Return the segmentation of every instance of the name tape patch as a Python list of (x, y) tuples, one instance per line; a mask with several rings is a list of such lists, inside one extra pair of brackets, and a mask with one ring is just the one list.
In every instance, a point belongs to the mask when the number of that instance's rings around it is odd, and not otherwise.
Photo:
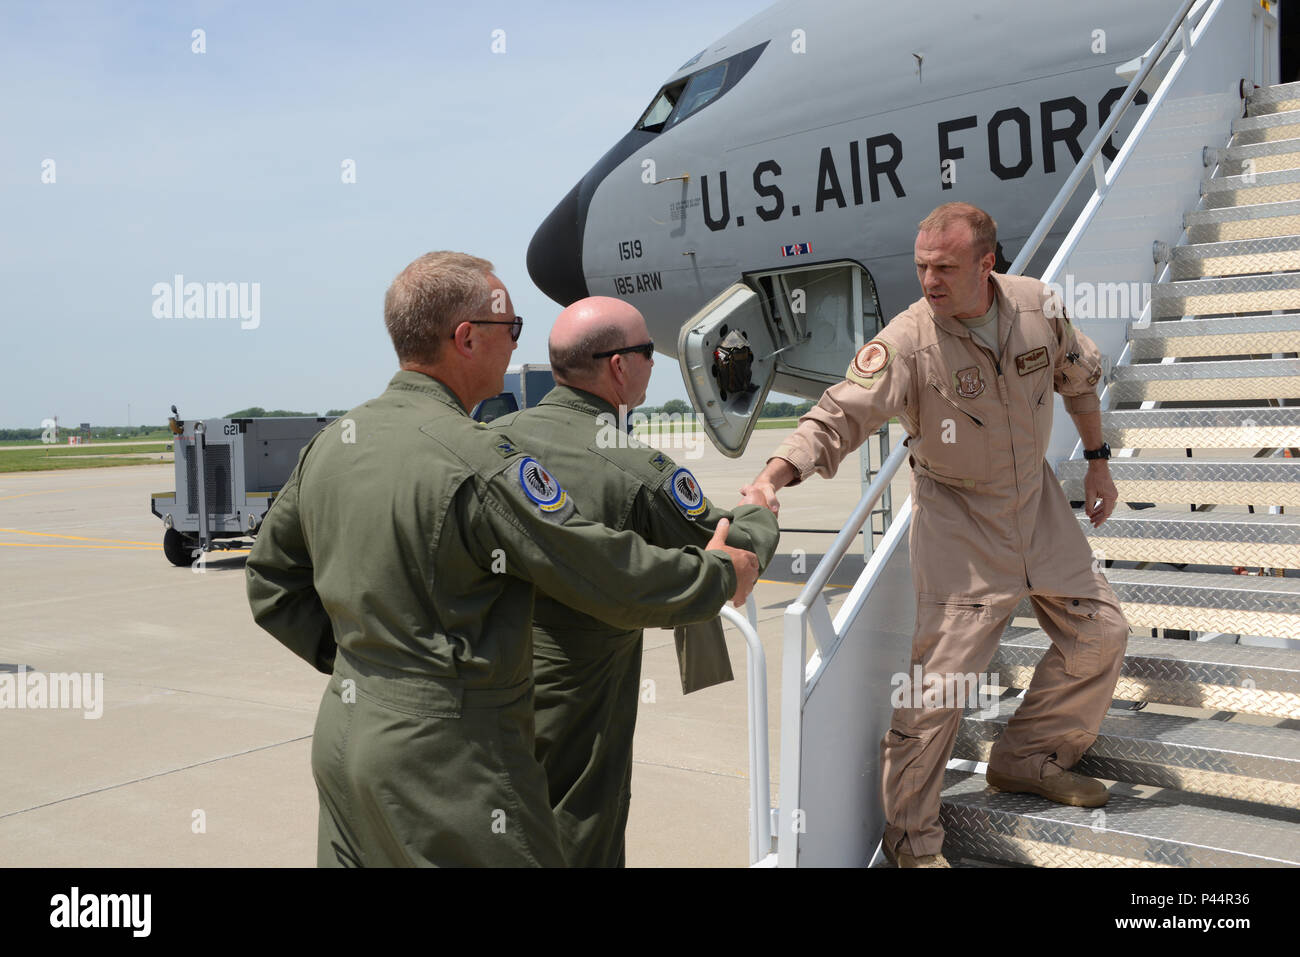
[(1046, 367), (1049, 363), (1048, 352), (1046, 347), (1042, 346), (1016, 356), (1015, 361), (1018, 374), (1024, 376)]

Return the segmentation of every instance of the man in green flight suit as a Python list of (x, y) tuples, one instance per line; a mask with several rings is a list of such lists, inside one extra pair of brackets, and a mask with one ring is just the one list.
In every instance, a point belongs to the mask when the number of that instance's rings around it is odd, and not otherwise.
[[(644, 401), (653, 363), (653, 348), (643, 316), (633, 306), (613, 297), (591, 297), (572, 304), (559, 315), (549, 338), (550, 361), (557, 386), (537, 406), (493, 421), (494, 426), (547, 450), (547, 463), (584, 515), (619, 530), (632, 529), (656, 546), (706, 545), (721, 520), (730, 520), (729, 544), (756, 552), (761, 569), (772, 559), (779, 535), (776, 519), (757, 496), (731, 513), (712, 506), (692, 474), (663, 453), (629, 436), (623, 427), (629, 411)], [(544, 767), (564, 851), (570, 865), (621, 867), (625, 862), (625, 833), (630, 803), (633, 739), (638, 707), (643, 631), (574, 607), (542, 587), (535, 598), (533, 638), (537, 757)]]
[(330, 678), (313, 736), (312, 765), (320, 799), (318, 865), (562, 865), (564, 861), (541, 767), (534, 757), (530, 627), (534, 582), (568, 603), (628, 628), (711, 619), (728, 598), (742, 602), (758, 576), (755, 556), (723, 544), (723, 529), (703, 546), (668, 551), (582, 518), (560, 483), (506, 433), (490, 431), (469, 419), (466, 410), (499, 391), (522, 324), (490, 263), (461, 253), (429, 253), (407, 266), (386, 292), (384, 313), (401, 367), (384, 393), (324, 428), (307, 446), (261, 528), (247, 564), (247, 590), (255, 621)]

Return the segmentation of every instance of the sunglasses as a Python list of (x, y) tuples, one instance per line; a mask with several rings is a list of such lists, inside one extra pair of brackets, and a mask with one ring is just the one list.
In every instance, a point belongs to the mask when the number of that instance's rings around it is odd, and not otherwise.
[(592, 359), (601, 359), (627, 353), (640, 353), (645, 359), (651, 359), (654, 351), (654, 344), (652, 340), (645, 343), (632, 346), (628, 346), (593, 354)]
[(514, 320), (465, 320), (470, 324), (489, 324), (506, 325), (511, 326), (511, 340), (517, 342), (520, 338), (523, 322), (523, 317), (516, 316)]

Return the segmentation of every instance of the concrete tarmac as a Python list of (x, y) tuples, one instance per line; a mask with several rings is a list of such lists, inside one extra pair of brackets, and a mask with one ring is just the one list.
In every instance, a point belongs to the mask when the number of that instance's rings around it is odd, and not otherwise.
[[(149, 512), (150, 493), (174, 488), (171, 464), (0, 475), (0, 669), (88, 674), (90, 694), (79, 710), (0, 708), (0, 750), (7, 762), (0, 792), (0, 866), (312, 866), (315, 862), (317, 799), (309, 762), (311, 730), (326, 680), (253, 624), (244, 593), (244, 553), (216, 552), (198, 569), (172, 567), (161, 554), (162, 524)], [(736, 682), (682, 696), (671, 631), (652, 629), (646, 635), (640, 708), (627, 853), (629, 866), (744, 866), (748, 859), (748, 768), (745, 640), (727, 628)], [(769, 742), (773, 805), (777, 796), (781, 615), (835, 536), (800, 531), (783, 535), (778, 555), (755, 592), (767, 661)], [(683, 437), (666, 436), (658, 443), (694, 472), (712, 500), (730, 506), (786, 432), (757, 431), (742, 459), (726, 459), (706, 441), (685, 448)], [(782, 528), (836, 531), (861, 494), (856, 454), (834, 480), (815, 479), (782, 495)], [(828, 597), (834, 607), (863, 567), (859, 545), (835, 575)], [(893, 483), (895, 507), (907, 498), (906, 467)], [(102, 701), (92, 702), (95, 675), (102, 676)]]

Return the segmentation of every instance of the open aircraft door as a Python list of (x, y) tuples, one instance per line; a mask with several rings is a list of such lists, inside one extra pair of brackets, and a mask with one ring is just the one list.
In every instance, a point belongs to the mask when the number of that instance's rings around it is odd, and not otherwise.
[(855, 352), (880, 329), (880, 310), (875, 286), (868, 272), (856, 262), (836, 262), (798, 268), (754, 273), (723, 291), (682, 326), (678, 341), (678, 356), (688, 393), (709, 438), (727, 457), (739, 457), (743, 452), (771, 388), (814, 399), (827, 387), (841, 380)]

